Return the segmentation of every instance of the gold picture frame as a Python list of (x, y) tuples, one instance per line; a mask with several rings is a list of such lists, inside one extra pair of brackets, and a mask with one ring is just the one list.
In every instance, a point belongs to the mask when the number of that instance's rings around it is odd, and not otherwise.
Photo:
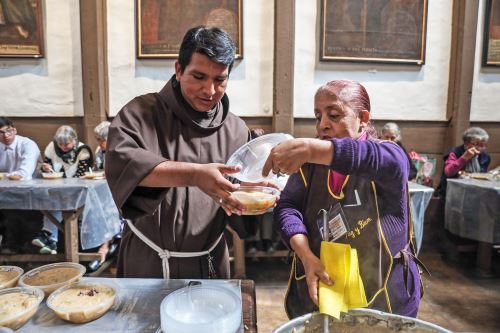
[(388, 0), (321, 0), (321, 16), (320, 61), (344, 61), (367, 62), (396, 63), (419, 65), (423, 65), (425, 61), (426, 27), (428, 0), (412, 0), (408, 1)]
[(482, 66), (500, 66), (500, 0), (488, 0), (486, 4), (483, 40), (483, 49)]
[(234, 41), (236, 48), (236, 59), (243, 58), (242, 13), (242, 0), (136, 0), (136, 23), (137, 57), (144, 59), (159, 58), (174, 59), (178, 58), (178, 51), (184, 35), (190, 28), (201, 25), (212, 26), (217, 26), (227, 31)]
[(42, 8), (42, 0), (0, 0), (0, 57), (17, 58), (39, 58), (44, 57), (44, 50)]

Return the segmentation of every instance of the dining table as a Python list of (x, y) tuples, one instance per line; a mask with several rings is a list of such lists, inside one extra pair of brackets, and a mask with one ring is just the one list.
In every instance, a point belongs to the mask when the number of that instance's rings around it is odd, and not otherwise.
[[(53, 223), (64, 233), (65, 253), (53, 255), (21, 254), (0, 255), (0, 260), (13, 262), (40, 261), (65, 261), (76, 262), (100, 259), (99, 253), (88, 253), (80, 252), (80, 244), (82, 250), (94, 248), (111, 239), (120, 232), (121, 226), (120, 215), (113, 200), (111, 192), (105, 179), (91, 179), (71, 178), (45, 179), (37, 178), (25, 181), (21, 180), (17, 181), (5, 178), (0, 181), (0, 210), (38, 210)], [(53, 211), (62, 211), (64, 223), (59, 223), (53, 216)]]
[[(161, 333), (161, 321), (160, 306), (164, 298), (174, 291), (187, 286), (193, 280), (144, 278), (98, 278), (84, 277), (83, 281), (87, 282), (108, 284), (114, 287), (117, 291), (115, 303), (108, 312), (101, 317), (88, 323), (76, 324), (65, 321), (57, 316), (47, 305), (45, 299), (40, 305), (34, 316), (16, 332), (59, 333), (71, 332), (78, 333), (96, 332), (117, 333)], [(238, 333), (257, 333), (256, 293), (254, 281), (250, 280), (194, 280), (202, 285), (224, 287), (234, 292), (241, 301), (242, 307), (242, 319)]]
[(476, 265), (480, 272), (487, 273), (491, 271), (493, 244), (500, 244), (500, 180), (476, 179), (447, 179), (447, 185), (445, 211), (445, 228), (452, 233), (463, 238), (474, 240), (478, 241)]

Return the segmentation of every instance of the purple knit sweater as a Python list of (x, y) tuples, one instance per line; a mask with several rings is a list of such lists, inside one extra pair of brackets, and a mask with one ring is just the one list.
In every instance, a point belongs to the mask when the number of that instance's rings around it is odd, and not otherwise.
[[(409, 162), (403, 150), (397, 145), (390, 142), (369, 140), (359, 141), (349, 138), (331, 140), (334, 146), (333, 158), (330, 168), (338, 173), (355, 177), (365, 177), (374, 181), (377, 189), (380, 218), (382, 227), (392, 253), (394, 255), (405, 246), (408, 241), (407, 236), (407, 183), (409, 168)], [(274, 210), (274, 219), (279, 222), (282, 237), (289, 247), (289, 239), (296, 234), (308, 234), (302, 216), (305, 187), (300, 175), (295, 173), (289, 179), (285, 188), (281, 194), (281, 198)]]

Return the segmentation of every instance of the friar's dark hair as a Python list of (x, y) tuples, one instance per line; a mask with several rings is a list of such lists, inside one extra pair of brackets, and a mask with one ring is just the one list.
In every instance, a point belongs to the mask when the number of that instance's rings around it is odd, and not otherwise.
[(213, 61), (217, 63), (229, 66), (229, 73), (231, 70), (234, 62), (236, 49), (233, 41), (227, 32), (217, 27), (212, 27), (198, 26), (187, 31), (184, 37), (179, 51), (178, 62), (181, 68), (181, 72), (185, 71), (186, 66), (190, 63), (192, 55), (196, 52), (204, 55)]

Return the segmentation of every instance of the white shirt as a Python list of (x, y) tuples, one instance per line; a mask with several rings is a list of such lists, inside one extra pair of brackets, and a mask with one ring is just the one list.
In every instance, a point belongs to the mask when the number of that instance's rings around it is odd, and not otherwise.
[(40, 151), (36, 143), (31, 139), (18, 135), (16, 135), (13, 142), (8, 146), (0, 142), (0, 172), (15, 173), (21, 176), (23, 180), (30, 180), (35, 172), (40, 155)]

